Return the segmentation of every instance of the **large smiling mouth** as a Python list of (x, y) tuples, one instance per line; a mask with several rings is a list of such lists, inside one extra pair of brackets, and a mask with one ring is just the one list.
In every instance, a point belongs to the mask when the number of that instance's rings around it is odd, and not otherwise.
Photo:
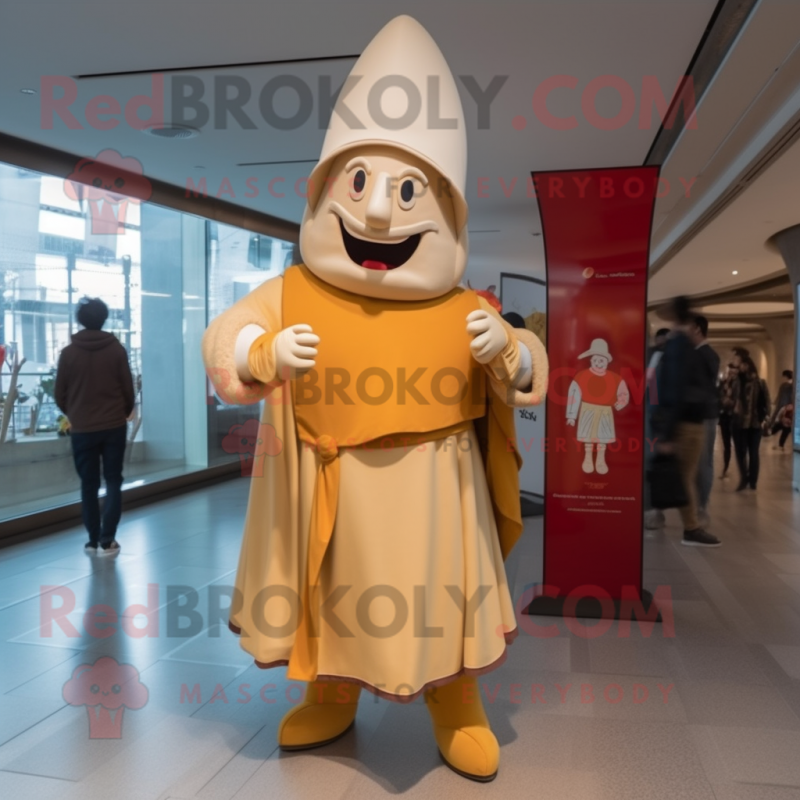
[(346, 230), (343, 220), (339, 216), (339, 224), (343, 242), (348, 256), (353, 262), (367, 269), (379, 271), (387, 271), (395, 269), (401, 266), (409, 260), (416, 250), (421, 239), (420, 233), (409, 236), (401, 242), (391, 244), (362, 239), (351, 234)]

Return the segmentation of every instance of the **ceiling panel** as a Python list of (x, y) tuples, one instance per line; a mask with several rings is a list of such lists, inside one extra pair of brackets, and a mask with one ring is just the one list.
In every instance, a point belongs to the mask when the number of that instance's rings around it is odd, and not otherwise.
[[(4, 3), (0, 42), (0, 131), (89, 157), (109, 147), (140, 160), (147, 174), (180, 186), (204, 173), (210, 187), (228, 175), (236, 193), (235, 202), (298, 222), (304, 206), (300, 197), (275, 198), (262, 191), (252, 199), (240, 192), (242, 162), (316, 158), (324, 133), (314, 123), (285, 135), (258, 125), (257, 130), (203, 130), (199, 137), (183, 141), (160, 141), (121, 125), (110, 131), (70, 130), (60, 121), (51, 131), (41, 128), (38, 97), (22, 95), (19, 89), (39, 86), (41, 75), (79, 75), (138, 70), (170, 69), (358, 54), (384, 23), (398, 13), (410, 13), (427, 27), (444, 52), (455, 74), (472, 76), (484, 88), (496, 75), (509, 76), (491, 107), (490, 128), (479, 129), (475, 100), (463, 89), (470, 150), (467, 197), (470, 204), (472, 230), (500, 228), (502, 235), (495, 240), (475, 241), (469, 271), (494, 281), (505, 263), (538, 275), (544, 273), (541, 240), (530, 236), (538, 227), (537, 206), (524, 189), (531, 170), (641, 165), (658, 130), (638, 127), (638, 113), (620, 130), (601, 131), (583, 117), (580, 94), (593, 79), (611, 75), (623, 78), (639, 97), (644, 77), (654, 76), (668, 96), (686, 69), (716, 6), (716, 0), (536, 1), (521, 3), (485, 2), (331, 2), (255, 3), (233, 0), (223, 3), (140, 0), (135, 4), (64, 0), (59, 3)], [(577, 90), (560, 89), (549, 96), (550, 113), (577, 116), (575, 130), (553, 130), (538, 120), (531, 105), (535, 90), (546, 78), (564, 74), (577, 78)], [(272, 68), (213, 69), (213, 73), (246, 75), (257, 88), (277, 70), (315, 81), (324, 73), (335, 81), (343, 76), (347, 62), (331, 61), (313, 65), (293, 64)], [(80, 102), (97, 90), (122, 99), (147, 89), (148, 77), (82, 80), (79, 92)], [(620, 96), (607, 87), (597, 95), (598, 112), (611, 117), (621, 108)], [(286, 178), (295, 180), (303, 170), (295, 164), (285, 166)], [(518, 131), (511, 121), (524, 116), (527, 125)], [(206, 81), (210, 74), (193, 71)]]

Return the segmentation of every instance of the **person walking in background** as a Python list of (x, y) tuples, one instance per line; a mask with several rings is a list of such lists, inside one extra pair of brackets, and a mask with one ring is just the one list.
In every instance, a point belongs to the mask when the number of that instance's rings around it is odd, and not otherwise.
[[(745, 378), (745, 374), (742, 367), (744, 359), (751, 357), (748, 349), (741, 347), (734, 347), (732, 350), (732, 363), (736, 372), (734, 386), (734, 392), (741, 391)], [(743, 445), (742, 439), (743, 435), (742, 429), (735, 424), (735, 417), (732, 413), (731, 426), (731, 435), (734, 451), (738, 465), (739, 453)], [(735, 394), (734, 399), (735, 404)]]
[(731, 362), (727, 368), (726, 376), (721, 383), (719, 389), (719, 424), (723, 445), (723, 471), (720, 478), (726, 478), (730, 463), (732, 451), (732, 420), (734, 405), (734, 387), (738, 380), (738, 369)]
[[(57, 368), (55, 391), (55, 402), (69, 420), (74, 463), (81, 482), (82, 517), (90, 539), (83, 549), (90, 555), (115, 556), (121, 549), (115, 538), (121, 514), (122, 467), (126, 443), (127, 421), (134, 408), (134, 387), (126, 351), (113, 334), (101, 330), (108, 316), (108, 308), (101, 299), (82, 299), (77, 310), (77, 321), (84, 328), (72, 336), (72, 343), (61, 352)], [(101, 520), (98, 497), (101, 481), (101, 460), (106, 487), (106, 496)]]
[(794, 406), (792, 402), (782, 407), (778, 414), (778, 419), (777, 423), (781, 433), (778, 445), (775, 446), (775, 449), (783, 450), (787, 439), (791, 434), (793, 425), (793, 414)]
[(762, 436), (762, 426), (767, 416), (770, 406), (769, 392), (765, 382), (759, 378), (758, 372), (755, 364), (749, 356), (741, 357), (740, 378), (734, 385), (734, 403), (733, 420), (734, 442), (740, 475), (740, 482), (736, 490), (738, 492), (745, 490), (748, 486), (753, 490), (757, 488), (760, 466), (759, 450)]
[(708, 319), (702, 315), (696, 315), (689, 327), (689, 335), (704, 368), (701, 373), (705, 397), (704, 428), (704, 437), (703, 450), (697, 472), (698, 512), (699, 523), (706, 527), (710, 522), (708, 507), (713, 481), (714, 449), (716, 437), (716, 429), (719, 416), (719, 402), (717, 385), (721, 358), (708, 342)]
[(656, 451), (665, 455), (675, 454), (679, 464), (682, 479), (688, 500), (687, 504), (679, 509), (684, 527), (682, 545), (717, 547), (721, 545), (720, 539), (702, 529), (698, 520), (697, 473), (704, 446), (705, 430), (704, 420), (707, 410), (706, 366), (688, 333), (696, 324), (687, 298), (679, 297), (673, 301), (671, 313), (677, 324), (667, 341), (659, 367), (661, 374), (658, 385), (659, 399), (653, 418), (653, 431), (656, 437)]
[(662, 356), (668, 339), (671, 332), (669, 328), (659, 328), (655, 334), (653, 344), (648, 353), (648, 364), (647, 368), (648, 378), (655, 375), (655, 371)]
[(745, 358), (749, 358), (750, 354), (748, 349), (741, 347), (734, 347), (732, 351), (732, 365), (737, 371), (737, 376), (739, 376), (742, 362)]
[(501, 315), (506, 322), (514, 328), (525, 329), (526, 327), (524, 318), (518, 312), (508, 312)]
[[(656, 331), (653, 345), (650, 349), (648, 355), (648, 364), (646, 374), (645, 436), (647, 441), (653, 441), (652, 424), (653, 412), (658, 403), (658, 368), (670, 332), (669, 328), (662, 328)], [(652, 530), (658, 530), (664, 527), (666, 521), (663, 509), (652, 509), (649, 481), (645, 481), (644, 496), (644, 520), (645, 528)], [(650, 469), (655, 452), (651, 448), (646, 448), (645, 453), (645, 467), (646, 471)]]
[(784, 370), (782, 374), (782, 381), (779, 387), (774, 409), (770, 418), (766, 426), (766, 436), (776, 434), (779, 430), (783, 430), (779, 419), (781, 411), (787, 406), (794, 403), (793, 378), (793, 372), (790, 370)]

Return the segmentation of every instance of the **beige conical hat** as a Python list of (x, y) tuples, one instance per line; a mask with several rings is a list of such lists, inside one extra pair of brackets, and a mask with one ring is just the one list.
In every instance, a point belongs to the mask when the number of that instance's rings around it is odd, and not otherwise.
[(319, 162), (310, 175), (308, 206), (313, 209), (320, 197), (331, 161), (342, 152), (357, 145), (386, 144), (408, 151), (434, 167), (451, 184), (458, 230), (462, 228), (468, 218), (465, 192), (467, 157), (466, 131), (463, 110), (454, 78), (440, 50), (428, 32), (414, 18), (404, 15), (393, 19), (374, 37), (355, 64), (334, 108), (324, 142)]
[(607, 359), (609, 362), (613, 360), (608, 348), (608, 343), (603, 339), (597, 338), (592, 340), (590, 348), (586, 351), (577, 357), (580, 359), (590, 356), (601, 356)]

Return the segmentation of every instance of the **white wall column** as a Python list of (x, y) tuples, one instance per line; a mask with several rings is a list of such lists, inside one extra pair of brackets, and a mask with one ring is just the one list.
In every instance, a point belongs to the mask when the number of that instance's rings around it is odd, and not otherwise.
[(182, 236), (183, 310), (183, 331), (184, 433), (186, 465), (190, 467), (203, 468), (208, 466), (208, 427), (206, 397), (206, 377), (201, 355), (201, 340), (206, 327), (206, 221), (183, 213), (181, 218)]

